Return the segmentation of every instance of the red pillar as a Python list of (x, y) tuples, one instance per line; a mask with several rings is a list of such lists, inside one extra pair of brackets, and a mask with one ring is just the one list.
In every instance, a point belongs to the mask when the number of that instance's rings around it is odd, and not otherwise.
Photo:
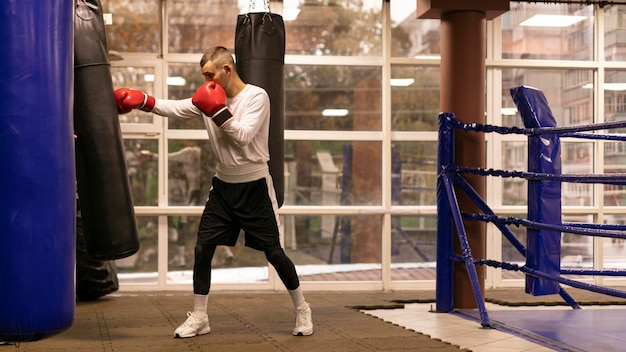
[[(509, 2), (502, 0), (471, 1), (463, 0), (417, 0), (417, 18), (441, 18), (440, 37), (441, 56), (440, 73), (440, 111), (454, 113), (457, 119), (463, 122), (474, 123), (485, 123), (485, 62), (486, 40), (486, 20), (496, 17), (509, 9)], [(469, 167), (485, 167), (485, 144), (484, 135), (472, 132), (456, 131), (455, 146), (455, 164)], [(477, 308), (466, 267), (461, 262), (454, 265), (454, 308)], [(486, 258), (486, 227), (484, 223), (475, 221), (464, 223), (472, 253), (475, 258)], [(485, 178), (473, 175), (465, 175), (466, 179), (481, 197), (485, 198)], [(457, 192), (459, 204), (462, 211), (477, 212), (477, 208), (463, 192)], [(477, 270), (480, 290), (484, 292), (484, 269), (478, 266)], [(455, 242), (455, 253), (462, 254), (457, 236)]]

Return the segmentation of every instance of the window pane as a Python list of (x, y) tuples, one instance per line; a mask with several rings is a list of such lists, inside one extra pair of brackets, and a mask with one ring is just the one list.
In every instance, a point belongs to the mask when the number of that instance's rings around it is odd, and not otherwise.
[(347, 0), (343, 1), (299, 1), (290, 1), (286, 0), (283, 7), (291, 12), (300, 10), (294, 20), (289, 21), (288, 12), (283, 10), (285, 22), (286, 40), (286, 53), (297, 55), (381, 56), (382, 20), (382, 1)]
[(392, 280), (435, 280), (436, 276), (435, 272), (436, 262), (436, 216), (392, 216), (392, 238), (391, 249), (392, 271), (391, 269)]
[(157, 276), (158, 240), (157, 226), (158, 222), (156, 216), (137, 216), (136, 220), (137, 224), (140, 244), (139, 249), (136, 253), (128, 257), (116, 260), (114, 261), (118, 271), (118, 277), (121, 285), (126, 284), (156, 284), (158, 280)]
[(541, 90), (545, 96), (551, 111), (556, 120), (559, 127), (593, 123), (593, 92), (591, 88), (593, 73), (589, 70), (564, 70), (542, 69), (511, 68), (502, 70), (503, 83), (502, 100), (502, 118), (504, 126), (524, 126), (510, 94), (510, 89), (522, 85), (531, 86)]
[[(589, 174), (593, 173), (593, 143), (589, 143), (561, 142), (562, 174)], [(593, 184), (589, 184), (570, 182), (562, 182), (562, 206), (589, 206), (593, 205)]]
[[(502, 157), (501, 164), (503, 170), (512, 171), (527, 171), (527, 142), (502, 142)], [(527, 180), (520, 178), (502, 178), (502, 205), (527, 205)]]
[[(608, 174), (621, 173), (621, 174), (626, 173), (626, 163), (625, 159), (626, 153), (626, 142), (612, 142), (606, 141), (604, 145), (604, 173)], [(605, 206), (615, 206), (620, 207), (626, 205), (626, 186), (622, 185), (604, 185), (604, 202)]]
[(604, 46), (605, 60), (610, 61), (626, 61), (626, 6), (622, 5), (613, 5), (604, 7), (604, 31)]
[[(201, 73), (199, 65), (201, 54), (198, 57), (198, 64), (172, 64), (168, 66), (168, 75), (167, 79), (168, 95), (168, 99), (177, 100), (191, 98), (196, 91), (204, 82), (204, 78)], [(202, 118), (168, 118), (168, 129), (205, 129), (204, 123)]]
[(159, 53), (160, 29), (159, 22), (160, 14), (160, 9), (159, 0), (130, 1), (126, 0), (102, 0), (102, 7), (106, 20), (110, 15), (111, 23), (105, 27), (107, 38), (108, 49), (120, 52), (140, 52)]
[[(154, 67), (113, 66), (111, 69), (112, 71), (112, 79), (115, 90), (116, 89), (125, 87), (140, 90), (145, 93), (150, 95), (154, 95), (155, 88), (154, 85)], [(122, 123), (147, 123), (149, 124), (153, 122), (153, 118), (151, 114), (138, 110), (134, 110), (126, 114), (119, 115), (120, 121)]]
[[(593, 143), (583, 143), (561, 142), (561, 170), (563, 174), (588, 174), (592, 173), (593, 167)], [(527, 142), (502, 142), (502, 169), (508, 171), (527, 171), (528, 157)], [(593, 205), (593, 185), (589, 184), (569, 182), (562, 182), (562, 206), (589, 206)], [(502, 200), (503, 205), (526, 205), (527, 201), (528, 181), (523, 178), (502, 178), (503, 185)]]
[[(381, 236), (382, 220), (380, 216), (365, 215), (345, 216), (329, 216), (285, 216), (285, 250), (296, 265), (301, 281), (381, 281)], [(324, 231), (325, 225), (333, 228), (330, 232)]]
[[(502, 236), (502, 261), (519, 265), (524, 265), (526, 260), (525, 258), (505, 235), (497, 229), (496, 229)], [(525, 248), (527, 244), (527, 237), (526, 235), (527, 231), (525, 227), (517, 226), (507, 226), (512, 233), (515, 239)], [(501, 269), (503, 279), (524, 279), (524, 274), (519, 271)], [(499, 214), (497, 215), (503, 218), (511, 217), (518, 218), (525, 218), (527, 215), (514, 214)]]
[[(246, 283), (268, 281), (267, 261), (263, 253), (244, 246), (244, 236), (242, 231), (235, 247), (218, 246), (212, 261), (211, 283)], [(200, 216), (172, 216), (168, 217), (168, 284), (193, 284), (193, 273), (194, 253)]]
[(381, 127), (381, 67), (314, 66), (287, 65), (285, 77), (285, 129), (297, 130), (380, 131)]
[[(610, 238), (603, 238), (603, 256), (604, 269), (624, 270), (626, 266), (626, 247), (624, 239)], [(623, 215), (605, 215), (605, 223), (613, 225), (626, 226), (626, 217)]]
[[(605, 121), (621, 121), (626, 119), (626, 71), (620, 70), (606, 70), (604, 80), (604, 105)], [(626, 133), (626, 128), (608, 130), (608, 133)]]
[(177, 140), (169, 139), (168, 144), (168, 204), (172, 206), (203, 206), (208, 196), (211, 186), (212, 178), (215, 174), (216, 164), (216, 159), (210, 147), (208, 140)]
[(135, 206), (154, 206), (158, 205), (158, 162), (155, 156), (158, 149), (158, 141), (149, 139), (125, 139), (124, 142), (125, 153), (133, 201)]
[[(607, 122), (616, 121), (621, 121), (626, 119), (626, 95), (623, 87), (626, 83), (626, 71), (616, 70), (605, 70), (604, 87), (604, 107), (605, 119)], [(626, 142), (620, 141), (604, 141), (604, 173), (626, 173), (626, 161), (624, 157), (626, 154)], [(626, 186), (620, 185), (604, 185), (604, 204), (607, 206), (623, 206), (626, 202)], [(626, 128), (606, 130), (606, 133), (617, 133), (622, 134), (626, 132)]]
[(572, 60), (591, 60), (593, 45), (593, 6), (587, 6), (572, 4), (539, 4), (520, 2), (511, 2), (510, 11), (502, 15), (502, 54), (504, 58), (527, 59)]
[(236, 1), (226, 0), (194, 1), (186, 0), (167, 0), (166, 4), (168, 32), (168, 53), (203, 53), (207, 48), (217, 45), (221, 45), (233, 50), (237, 17), (240, 11)]
[[(561, 236), (561, 266), (565, 268), (585, 268), (589, 269), (593, 267), (593, 236), (580, 235), (576, 234), (563, 233)], [(573, 216), (563, 216), (563, 223), (594, 223), (594, 215), (579, 215)]]
[[(321, 6), (317, 3), (290, 1), (270, 5), (272, 11), (282, 15), (285, 25), (287, 54), (312, 55), (377, 56), (381, 53), (381, 2), (365, 3), (359, 0), (351, 0), (342, 2), (333, 2)], [(222, 45), (233, 49), (238, 14), (249, 12), (249, 3), (245, 1), (212, 0), (209, 4), (185, 0), (167, 1), (168, 22), (169, 52), (176, 53), (189, 53), (202, 52), (207, 48), (214, 45)], [(252, 12), (258, 11), (256, 6)]]
[(394, 142), (392, 152), (392, 203), (395, 205), (436, 205), (437, 161), (437, 144), (430, 142)]
[(395, 57), (426, 57), (439, 58), (440, 50), (440, 34), (439, 30), (441, 21), (433, 19), (426, 20), (422, 19), (416, 20), (415, 15), (417, 1), (411, 1), (402, 2), (393, 0), (390, 4), (391, 8), (391, 19), (392, 23), (391, 36), (391, 55)]
[(381, 205), (381, 142), (356, 141), (352, 142), (330, 141), (287, 141), (286, 146), (286, 156), (285, 205)]
[(182, 279), (183, 273), (179, 273), (175, 274), (174, 272), (184, 270), (190, 270), (193, 268), (194, 254), (194, 249), (197, 236), (196, 237), (200, 216), (191, 216), (184, 215), (180, 216), (168, 216), (168, 277), (173, 278), (177, 278), (176, 283)]
[(438, 117), (440, 109), (440, 76), (438, 67), (393, 66), (391, 72), (392, 126), (393, 130), (400, 131), (436, 131), (438, 127)]

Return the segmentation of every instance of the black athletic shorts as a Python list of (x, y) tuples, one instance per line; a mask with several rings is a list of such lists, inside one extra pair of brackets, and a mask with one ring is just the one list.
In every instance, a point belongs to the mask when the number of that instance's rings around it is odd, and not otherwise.
[(264, 251), (280, 248), (280, 236), (278, 224), (276, 197), (271, 183), (271, 176), (254, 181), (245, 183), (227, 183), (214, 176), (212, 183), (212, 187), (200, 221), (198, 232), (198, 243), (235, 246), (241, 229), (245, 234), (245, 245), (251, 248)]

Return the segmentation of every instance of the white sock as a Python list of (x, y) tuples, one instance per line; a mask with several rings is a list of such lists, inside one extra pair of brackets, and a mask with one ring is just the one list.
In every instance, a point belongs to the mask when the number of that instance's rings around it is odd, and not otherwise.
[(300, 286), (294, 290), (288, 290), (289, 293), (292, 299), (294, 306), (296, 309), (300, 309), (305, 308), (307, 304)]
[(206, 314), (207, 310), (208, 300), (208, 295), (194, 294), (194, 312)]

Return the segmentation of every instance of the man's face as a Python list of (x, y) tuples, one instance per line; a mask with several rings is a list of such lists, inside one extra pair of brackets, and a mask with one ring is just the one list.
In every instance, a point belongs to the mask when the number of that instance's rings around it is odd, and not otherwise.
[(218, 84), (222, 86), (225, 90), (227, 89), (228, 79), (226, 72), (228, 70), (224, 67), (217, 68), (212, 62), (207, 62), (202, 68), (202, 74), (205, 78), (205, 81), (213, 81)]

